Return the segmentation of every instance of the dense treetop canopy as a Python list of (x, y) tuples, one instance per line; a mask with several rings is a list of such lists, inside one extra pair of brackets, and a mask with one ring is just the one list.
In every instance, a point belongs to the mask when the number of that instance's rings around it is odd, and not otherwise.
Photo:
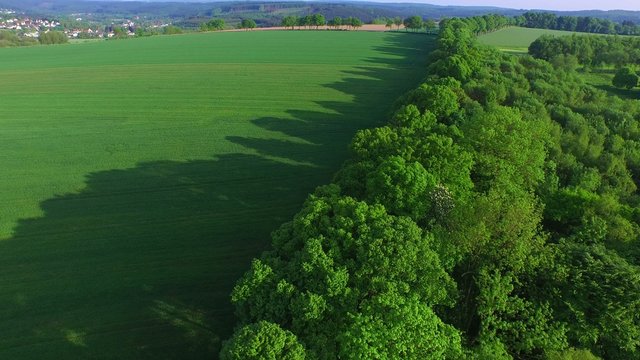
[[(597, 359), (640, 359), (640, 198), (636, 187), (640, 184), (640, 103), (615, 97), (584, 83), (567, 61), (546, 61), (547, 44), (532, 46), (534, 56), (511, 56), (477, 44), (473, 35), (507, 25), (499, 17), (443, 20), (437, 50), (433, 52), (425, 83), (400, 98), (387, 125), (359, 131), (351, 143), (352, 155), (329, 186), (320, 187), (311, 195), (295, 218), (273, 233), (272, 248), (264, 253), (238, 282), (231, 296), (240, 320), (237, 331), (224, 348), (222, 356), (257, 350), (253, 339), (261, 334), (260, 352), (266, 354), (281, 354), (284, 348), (311, 359)], [(550, 52), (591, 64), (600, 62), (598, 52), (586, 50), (582, 39), (572, 38), (577, 49)]]

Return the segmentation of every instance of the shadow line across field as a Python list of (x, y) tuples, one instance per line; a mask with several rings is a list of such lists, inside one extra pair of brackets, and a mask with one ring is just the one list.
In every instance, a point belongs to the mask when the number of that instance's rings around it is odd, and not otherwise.
[[(254, 154), (228, 154), (204, 160), (182, 162), (160, 161), (141, 163), (132, 169), (103, 171), (87, 175), (85, 189), (80, 193), (60, 196), (41, 202), (44, 217), (20, 220), (11, 239), (0, 243), (0, 343), (0, 358), (27, 359), (85, 358), (90, 359), (198, 359), (215, 357), (222, 341), (231, 333), (234, 320), (229, 295), (235, 282), (249, 266), (250, 260), (269, 246), (269, 234), (281, 223), (290, 219), (312, 188), (328, 182), (347, 155), (347, 144), (357, 129), (374, 126), (400, 93), (386, 94), (372, 90), (403, 77), (403, 91), (420, 81), (415, 76), (424, 72), (416, 64), (425, 64), (425, 48), (417, 54), (396, 36), (391, 36), (382, 51), (400, 55), (402, 59), (370, 59), (371, 66), (361, 67), (341, 81), (327, 86), (354, 96), (350, 103), (318, 102), (327, 112), (314, 112), (289, 109), (289, 118), (263, 118), (252, 121), (256, 126), (288, 135), (291, 141), (228, 136), (227, 140), (252, 150)], [(363, 113), (373, 114), (377, 121), (362, 117)], [(399, 71), (406, 66), (416, 68), (411, 71)]]

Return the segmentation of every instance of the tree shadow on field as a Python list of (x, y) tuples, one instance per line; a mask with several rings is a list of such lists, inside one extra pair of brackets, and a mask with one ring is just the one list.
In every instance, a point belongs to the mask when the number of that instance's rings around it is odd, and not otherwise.
[(390, 37), (382, 52), (397, 55), (392, 59), (368, 59), (370, 64), (345, 75), (345, 80), (326, 86), (353, 96), (351, 103), (318, 102), (327, 112), (318, 112), (289, 109), (287, 118), (263, 118), (252, 121), (256, 126), (287, 135), (286, 140), (229, 136), (226, 140), (244, 146), (252, 154), (229, 154), (198, 161), (160, 161), (140, 163), (135, 168), (97, 172), (87, 175), (85, 189), (79, 193), (59, 196), (42, 202), (43, 217), (19, 221), (12, 238), (0, 243), (0, 353), (0, 358), (15, 359), (186, 359), (216, 358), (222, 341), (231, 334), (235, 320), (229, 298), (233, 285), (248, 267), (251, 259), (269, 246), (269, 234), (282, 223), (291, 219), (309, 192), (319, 185), (326, 184), (347, 156), (347, 145), (357, 129), (378, 125), (400, 94), (416, 85), (425, 71), (414, 63), (424, 64), (428, 47), (415, 52), (420, 40), (408, 41), (399, 34)]

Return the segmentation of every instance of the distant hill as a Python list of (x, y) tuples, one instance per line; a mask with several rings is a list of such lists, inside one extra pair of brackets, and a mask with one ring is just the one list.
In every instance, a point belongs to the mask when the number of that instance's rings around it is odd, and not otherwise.
[[(103, 0), (0, 0), (0, 8), (11, 8), (35, 15), (58, 16), (76, 13), (90, 13), (98, 16), (111, 17), (121, 17), (144, 16), (151, 18), (172, 19), (187, 27), (194, 26), (206, 18), (215, 16), (232, 20), (247, 17), (253, 18), (262, 26), (278, 24), (282, 16), (321, 13), (330, 18), (337, 16), (343, 17), (356, 16), (367, 22), (379, 17), (405, 17), (416, 15), (433, 19), (476, 16), (491, 13), (512, 16), (521, 15), (526, 10), (521, 10), (482, 6), (446, 6), (410, 3), (385, 3), (354, 1), (210, 1), (179, 0), (146, 2), (141, 1)], [(591, 11), (552, 12), (559, 15), (588, 16), (603, 18), (618, 22), (629, 21), (640, 23), (640, 11)]]

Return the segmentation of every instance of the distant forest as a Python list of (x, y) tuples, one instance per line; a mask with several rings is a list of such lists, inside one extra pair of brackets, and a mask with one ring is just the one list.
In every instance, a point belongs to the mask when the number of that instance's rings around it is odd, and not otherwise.
[[(175, 25), (186, 28), (197, 28), (204, 19), (215, 17), (222, 18), (231, 23), (237, 22), (245, 18), (253, 18), (259, 26), (277, 26), (286, 15), (301, 16), (320, 13), (329, 18), (350, 16), (360, 18), (364, 23), (369, 23), (378, 18), (408, 17), (415, 15), (428, 19), (436, 19), (478, 16), (492, 13), (511, 17), (523, 15), (526, 11), (493, 7), (484, 7), (440, 6), (425, 4), (395, 4), (364, 2), (305, 2), (297, 1), (265, 2), (256, 1), (190, 2), (186, 1), (164, 2), (118, 1), (42, 0), (0, 0), (0, 8), (9, 8), (40, 16), (61, 16), (73, 13), (90, 13), (98, 19), (129, 18), (136, 16), (147, 19), (171, 19)], [(553, 12), (558, 16), (569, 16), (590, 17), (609, 20), (620, 24), (627, 22), (640, 23), (640, 12), (626, 11), (581, 11), (579, 12)]]

